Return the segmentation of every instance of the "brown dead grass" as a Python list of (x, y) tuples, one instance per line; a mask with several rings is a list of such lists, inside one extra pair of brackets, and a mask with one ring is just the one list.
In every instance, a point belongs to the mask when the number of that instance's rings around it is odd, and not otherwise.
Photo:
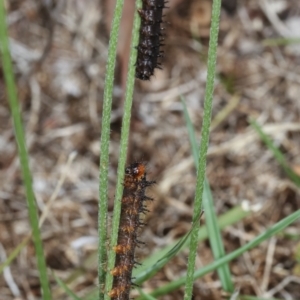
[[(69, 285), (80, 297), (97, 286), (95, 258), (97, 228), (99, 143), (103, 89), (107, 54), (107, 33), (104, 28), (104, 9), (97, 1), (59, 1), (50, 7), (50, 16), (45, 7), (33, 0), (9, 1), (9, 21), (12, 53), (30, 156), (36, 196), (40, 211), (44, 210), (60, 180), (62, 184), (47, 215), (42, 231), (48, 266), (56, 271), (60, 278), (66, 279), (76, 270), (81, 270), (81, 275)], [(254, 237), (276, 222), (299, 208), (300, 202), (299, 191), (285, 175), (270, 153), (249, 126), (248, 117), (256, 117), (284, 154), (291, 167), (299, 173), (300, 154), (300, 45), (267, 47), (262, 42), (267, 38), (298, 36), (300, 23), (300, 12), (297, 0), (259, 1), (239, 1), (236, 11), (229, 6), (235, 3), (228, 1), (222, 11), (213, 118), (229, 104), (233, 104), (231, 111), (217, 123), (211, 134), (207, 171), (218, 215), (245, 200), (262, 206), (260, 211), (239, 224), (225, 230), (223, 236), (227, 252), (234, 250)], [(147, 247), (141, 249), (138, 255), (141, 259), (178, 238), (190, 229), (195, 183), (195, 171), (179, 95), (184, 94), (197, 133), (200, 137), (206, 70), (205, 66), (209, 33), (210, 1), (184, 1), (169, 11), (165, 51), (164, 70), (157, 72), (150, 82), (137, 82), (132, 119), (129, 162), (142, 159), (149, 162), (149, 178), (158, 181), (152, 192), (154, 200), (143, 234)], [(286, 233), (295, 234), (296, 240), (284, 235), (275, 237), (230, 263), (235, 285), (242, 293), (286, 299), (300, 299), (299, 244), (299, 222), (290, 226)], [(11, 120), (6, 95), (1, 92), (0, 113), (0, 175), (0, 261), (4, 260), (29, 232), (27, 212)], [(11, 277), (6, 273), (0, 279), (0, 299), (39, 299), (39, 282), (35, 264), (33, 244), (29, 244), (10, 267)], [(119, 143), (123, 92), (117, 82), (115, 89), (112, 120), (109, 207), (112, 211)], [(184, 251), (160, 272), (155, 278), (144, 284), (147, 291), (176, 279), (185, 272), (188, 252)], [(194, 299), (220, 299), (222, 293), (218, 276), (214, 272), (195, 282)], [(197, 268), (213, 260), (209, 245), (206, 241), (200, 245)], [(67, 299), (52, 280), (53, 299)], [(182, 299), (182, 291), (177, 291), (162, 299)], [(68, 159), (75, 151), (76, 157), (68, 164)], [(1, 91), (5, 86), (1, 79)]]

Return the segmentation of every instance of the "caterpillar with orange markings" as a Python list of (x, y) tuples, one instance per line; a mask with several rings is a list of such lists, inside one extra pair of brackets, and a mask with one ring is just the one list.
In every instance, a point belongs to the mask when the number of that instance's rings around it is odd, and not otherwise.
[(143, 0), (143, 4), (142, 8), (139, 12), (141, 18), (140, 37), (139, 44), (137, 47), (138, 52), (137, 56), (136, 69), (136, 78), (143, 80), (150, 80), (150, 78), (154, 73), (154, 68), (161, 68), (161, 63), (160, 59), (165, 55), (161, 49), (163, 39), (162, 28), (161, 24), (163, 23), (162, 19), (163, 15), (163, 10), (166, 6), (165, 7), (166, 1), (164, 0)]
[(136, 245), (140, 242), (137, 238), (138, 230), (143, 224), (140, 220), (140, 214), (148, 211), (145, 205), (146, 200), (154, 200), (145, 194), (146, 188), (155, 183), (154, 181), (147, 181), (146, 176), (146, 165), (140, 162), (129, 165), (125, 170), (124, 189), (121, 204), (121, 211), (117, 245), (112, 248), (116, 253), (115, 267), (110, 272), (113, 276), (113, 285), (109, 295), (112, 300), (128, 300), (132, 284), (132, 269), (137, 262), (135, 260), (135, 251)]

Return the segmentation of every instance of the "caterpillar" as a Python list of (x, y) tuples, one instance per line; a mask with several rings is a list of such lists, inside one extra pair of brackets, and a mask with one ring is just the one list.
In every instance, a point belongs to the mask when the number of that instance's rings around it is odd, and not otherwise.
[(143, 224), (140, 220), (140, 214), (148, 211), (145, 205), (145, 201), (153, 199), (145, 195), (146, 188), (155, 183), (154, 181), (146, 181), (146, 165), (140, 162), (129, 165), (125, 170), (124, 189), (122, 199), (120, 221), (117, 244), (113, 249), (116, 253), (115, 267), (110, 272), (113, 276), (113, 285), (111, 290), (108, 294), (112, 300), (128, 300), (132, 283), (131, 280), (132, 270), (135, 264), (137, 264), (134, 257), (136, 245), (141, 242), (137, 240), (137, 231)]
[(162, 20), (162, 16), (163, 8), (165, 8), (166, 0), (143, 0), (143, 4), (142, 9), (138, 11), (141, 18), (140, 36), (139, 43), (137, 47), (138, 55), (137, 53), (136, 72), (136, 78), (143, 80), (150, 80), (150, 78), (154, 73), (154, 68), (161, 68), (160, 58), (162, 58), (164, 54), (161, 49), (163, 38), (162, 29), (161, 25), (163, 21)]

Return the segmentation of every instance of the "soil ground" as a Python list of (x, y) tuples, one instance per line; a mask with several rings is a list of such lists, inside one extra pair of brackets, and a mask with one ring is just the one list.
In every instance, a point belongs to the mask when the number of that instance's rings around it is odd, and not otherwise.
[[(69, 281), (70, 288), (82, 297), (97, 287), (96, 249), (97, 235), (99, 143), (108, 37), (105, 18), (109, 4), (96, 1), (64, 0), (56, 1), (8, 0), (8, 20), (12, 54), (30, 158), (35, 193), (40, 212), (44, 210), (58, 185), (62, 181), (42, 229), (42, 234), (48, 266), (63, 280), (76, 272), (80, 275)], [(221, 215), (235, 206), (246, 203), (259, 209), (249, 217), (222, 232), (226, 253), (235, 250), (280, 220), (298, 209), (300, 205), (300, 193), (249, 124), (249, 118), (254, 118), (280, 149), (291, 168), (300, 175), (300, 43), (272, 44), (269, 39), (282, 38), (299, 38), (300, 10), (298, 0), (223, 1), (222, 8), (210, 145), (208, 151), (207, 176), (211, 187), (217, 214)], [(141, 160), (148, 162), (148, 179), (158, 182), (149, 192), (155, 200), (150, 206), (142, 236), (146, 246), (139, 249), (138, 256), (140, 260), (185, 234), (190, 228), (196, 176), (180, 95), (184, 96), (199, 141), (202, 120), (206, 75), (206, 63), (211, 12), (211, 1), (171, 1), (166, 18), (163, 70), (158, 70), (149, 82), (137, 81), (134, 96), (128, 163)], [(299, 220), (284, 231), (230, 263), (234, 284), (241, 294), (255, 295), (267, 298), (300, 299), (300, 225)], [(4, 260), (30, 232), (28, 217), (11, 117), (1, 71), (0, 92), (0, 261)], [(39, 281), (32, 242), (30, 242), (0, 278), (0, 298), (4, 300), (19, 299), (39, 299)], [(109, 210), (112, 214), (123, 101), (122, 64), (118, 63), (112, 114), (109, 178)], [(186, 269), (188, 251), (183, 251), (152, 279), (143, 285), (145, 292), (163, 285), (183, 275)], [(194, 299), (221, 299), (223, 294), (217, 273), (210, 273), (194, 283)], [(199, 244), (196, 267), (200, 268), (213, 260), (209, 242)], [(51, 279), (53, 299), (68, 299)], [(184, 291), (180, 289), (160, 299), (182, 299)], [(125, 59), (120, 49), (119, 62)]]

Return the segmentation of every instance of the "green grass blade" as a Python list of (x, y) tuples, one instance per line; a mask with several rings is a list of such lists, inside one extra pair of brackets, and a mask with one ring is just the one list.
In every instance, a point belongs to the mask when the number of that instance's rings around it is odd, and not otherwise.
[(82, 299), (78, 297), (64, 282), (53, 272), (53, 275), (55, 279), (58, 284), (65, 292), (67, 294), (74, 300), (80, 300)]
[(45, 300), (51, 299), (48, 277), (41, 236), (38, 221), (38, 212), (35, 200), (35, 198), (32, 186), (32, 179), (28, 161), (28, 157), (25, 140), (17, 94), (12, 64), (9, 49), (9, 43), (7, 31), (5, 10), (4, 5), (4, 1), (0, 0), (0, 41), (2, 57), (2, 63), (9, 102), (13, 120), (16, 138), (18, 146), (18, 150), (20, 161), (23, 178), (26, 192), (26, 196), (29, 214), (29, 218), (32, 230), (33, 238), (36, 254), (38, 270), (39, 270), (41, 286), (43, 297)]
[(282, 300), (278, 298), (266, 298), (251, 296), (246, 295), (242, 296), (242, 295), (237, 299), (244, 300)]
[[(245, 252), (255, 247), (263, 242), (281, 231), (294, 222), (300, 218), (300, 210), (297, 211), (280, 221), (264, 232), (249, 242), (238, 249), (215, 261), (212, 263), (196, 271), (194, 275), (194, 279), (201, 277), (208, 273), (213, 271), (222, 265), (231, 261), (236, 258), (240, 256)], [(186, 280), (186, 276), (184, 276), (179, 279), (172, 282), (152, 292), (151, 295), (155, 297), (161, 296), (169, 293), (180, 287), (185, 284)], [(142, 297), (138, 299), (143, 299)]]
[[(203, 203), (206, 219), (206, 223), (208, 230), (208, 235), (212, 249), (215, 260), (224, 256), (225, 256), (225, 252), (218, 223), (214, 208), (213, 198), (211, 192), (207, 179), (205, 178), (204, 186)], [(197, 141), (196, 143), (194, 128), (189, 115), (185, 102), (182, 97), (182, 101), (184, 110), (184, 115), (186, 120), (189, 136), (193, 154), (196, 167), (197, 168), (198, 160)], [(223, 289), (228, 292), (234, 292), (234, 286), (231, 277), (229, 266), (227, 263), (217, 270), (222, 284)]]
[(181, 101), (183, 106), (183, 110), (186, 123), (191, 146), (192, 148), (192, 152), (196, 168), (198, 168), (198, 161), (199, 147), (198, 147), (195, 135), (194, 127), (190, 118), (190, 116), (187, 109), (186, 103), (183, 97), (181, 95)]
[[(41, 228), (43, 224), (46, 219), (47, 212), (51, 209), (53, 202), (57, 196), (60, 189), (66, 177), (67, 173), (63, 172), (60, 177), (57, 185), (49, 200), (43, 210), (43, 214), (41, 216), (39, 220), (39, 227)], [(0, 266), (0, 273), (1, 275), (5, 267), (11, 264), (14, 259), (18, 256), (21, 251), (27, 244), (31, 239), (32, 237), (32, 233), (31, 233), (25, 237), (12, 251), (7, 258)], [(68, 160), (67, 165), (70, 166), (72, 162), (75, 158), (76, 157), (75, 152), (72, 152), (69, 157)]]
[(152, 265), (147, 268), (144, 273), (139, 276), (134, 276), (135, 280), (134, 279), (134, 283), (138, 284), (141, 283), (146, 280), (155, 275), (159, 269), (160, 269), (169, 261), (186, 245), (187, 245), (192, 231), (191, 229), (186, 235), (182, 238), (166, 253), (159, 259), (157, 261), (157, 257), (155, 260), (156, 262)]
[(107, 252), (106, 254), (107, 240), (107, 232), (108, 188), (108, 177), (109, 155), (110, 127), (111, 112), (114, 80), (114, 75), (116, 60), (117, 46), (120, 23), (123, 5), (124, 0), (117, 0), (112, 23), (108, 52), (108, 58), (106, 70), (106, 74), (104, 91), (103, 104), (100, 147), (99, 186), (98, 231), (99, 236), (98, 249), (98, 272), (99, 294), (99, 299), (104, 299), (104, 286), (106, 274)]
[(95, 294), (97, 294), (96, 291), (91, 291), (93, 292), (89, 293), (90, 294), (86, 296), (85, 295), (84, 300), (98, 300), (98, 296)]
[[(111, 239), (110, 245), (111, 245), (108, 258), (108, 265), (107, 269), (110, 270), (114, 267), (115, 259), (115, 253), (112, 249), (112, 246), (116, 245), (117, 241), (121, 206), (121, 201), (123, 190), (124, 173), (127, 154), (128, 140), (130, 128), (131, 113), (133, 94), (135, 79), (135, 65), (137, 56), (137, 52), (135, 47), (138, 43), (139, 35), (140, 22), (140, 18), (138, 13), (138, 9), (141, 8), (141, 0), (136, 2), (136, 8), (135, 12), (132, 36), (131, 49), (129, 61), (128, 74), (126, 86), (125, 100), (124, 107), (124, 112), (122, 124), (119, 160), (118, 164), (117, 181), (115, 197), (114, 202), (114, 208)], [(111, 289), (113, 278), (111, 274), (107, 272), (106, 283), (106, 292), (107, 292)], [(109, 299), (108, 295), (106, 294), (105, 299)]]
[(271, 139), (264, 133), (262, 129), (259, 125), (255, 120), (250, 120), (251, 125), (259, 135), (261, 139), (266, 145), (268, 148), (273, 154), (275, 158), (282, 167), (289, 178), (299, 187), (300, 187), (300, 178), (289, 166), (284, 156), (280, 150), (276, 147)]
[(296, 44), (300, 44), (300, 38), (275, 38), (273, 39), (267, 39), (263, 40), (262, 44), (265, 46), (283, 46)]
[(200, 214), (202, 207), (202, 200), (206, 168), (206, 157), (208, 148), (211, 118), (213, 94), (214, 87), (215, 69), (217, 52), (219, 25), (219, 20), (221, 4), (221, 0), (214, 0), (212, 7), (212, 20), (211, 25), (209, 47), (207, 68), (208, 66), (207, 80), (204, 105), (204, 111), (199, 158), (197, 173), (197, 180), (194, 204), (193, 223), (197, 223), (191, 234), (190, 249), (188, 264), (184, 300), (190, 300), (192, 297), (192, 293), (194, 276), (195, 262), (198, 239), (198, 232), (200, 225), (197, 219)]
[[(208, 185), (207, 179), (205, 181), (205, 186), (204, 190), (203, 203), (205, 211), (205, 217), (206, 223), (208, 230), (208, 235), (214, 258), (216, 260), (226, 255), (221, 235), (219, 228), (217, 224), (217, 217), (215, 213), (211, 191)], [(218, 268), (217, 271), (219, 276), (224, 290), (232, 293), (234, 290), (234, 286), (229, 268), (229, 264), (225, 264)]]
[(150, 300), (155, 300), (157, 299), (153, 297), (150, 295), (145, 293), (145, 291), (144, 293), (142, 289), (138, 288), (137, 288), (140, 294), (141, 295), (145, 298), (143, 299)]

